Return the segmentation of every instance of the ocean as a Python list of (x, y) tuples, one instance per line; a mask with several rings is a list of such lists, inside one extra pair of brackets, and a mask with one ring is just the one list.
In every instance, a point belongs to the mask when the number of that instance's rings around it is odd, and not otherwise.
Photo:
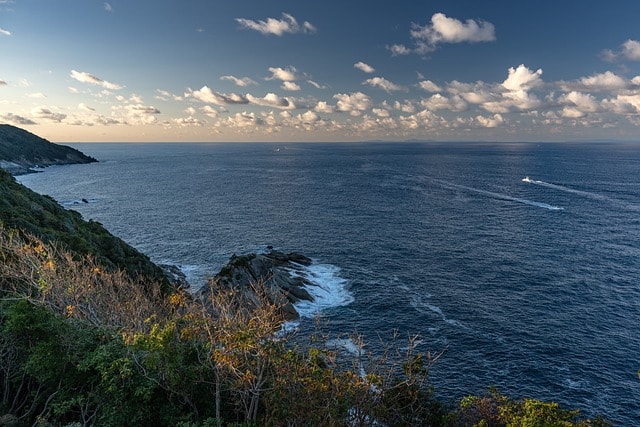
[(318, 304), (301, 307), (300, 331), (312, 330), (317, 314), (333, 337), (346, 337), (355, 332), (363, 335), (370, 353), (397, 334), (402, 340), (418, 334), (418, 351), (444, 352), (429, 374), (437, 396), (454, 401), (468, 394), (483, 394), (492, 386), (511, 397), (553, 400), (589, 415), (600, 413), (622, 426), (640, 425), (640, 153), (640, 143), (477, 143), (193, 144), (70, 144), (101, 161), (95, 164), (48, 167), (44, 172), (19, 177), (20, 182), (95, 221), (160, 263), (180, 265), (195, 289), (218, 271), (231, 255), (264, 250), (269, 244), (279, 250), (300, 252), (315, 260), (310, 274), (317, 284)]

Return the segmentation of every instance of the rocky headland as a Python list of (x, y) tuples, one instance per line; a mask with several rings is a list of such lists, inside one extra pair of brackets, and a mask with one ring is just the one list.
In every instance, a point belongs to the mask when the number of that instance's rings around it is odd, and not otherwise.
[(254, 307), (259, 305), (261, 300), (256, 284), (260, 285), (259, 289), (264, 292), (269, 301), (281, 308), (285, 320), (295, 320), (299, 318), (299, 314), (293, 305), (298, 301), (314, 301), (313, 296), (308, 292), (307, 288), (314, 285), (301, 274), (303, 267), (311, 265), (312, 260), (298, 253), (285, 253), (271, 249), (268, 253), (252, 254), (239, 256), (233, 255), (228, 262), (215, 277), (210, 280), (208, 284), (199, 290), (198, 295), (205, 296), (215, 287), (232, 290), (238, 293), (243, 303)]
[(3, 124), (0, 128), (0, 167), (13, 175), (18, 175), (32, 172), (38, 168), (55, 165), (73, 164), (98, 162), (95, 158), (88, 156), (77, 150), (67, 146), (56, 144), (20, 128), (11, 125)]

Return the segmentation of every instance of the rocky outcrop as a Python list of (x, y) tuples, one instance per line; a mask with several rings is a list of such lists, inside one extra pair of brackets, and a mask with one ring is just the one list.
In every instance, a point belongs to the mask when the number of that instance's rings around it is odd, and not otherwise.
[(20, 128), (6, 124), (0, 126), (0, 168), (15, 175), (33, 172), (33, 168), (55, 165), (98, 162), (95, 158), (88, 156), (77, 150), (67, 146), (55, 144)]
[(260, 284), (270, 302), (280, 307), (286, 320), (294, 320), (300, 317), (293, 304), (302, 300), (307, 301), (313, 301), (313, 297), (305, 288), (313, 284), (297, 273), (304, 267), (310, 265), (312, 261), (305, 256), (297, 253), (285, 253), (271, 249), (270, 252), (262, 254), (252, 254), (240, 256), (233, 255), (228, 262), (210, 282), (198, 292), (203, 296), (214, 287), (238, 291), (245, 304), (256, 306), (260, 303), (260, 297), (257, 293), (255, 285)]

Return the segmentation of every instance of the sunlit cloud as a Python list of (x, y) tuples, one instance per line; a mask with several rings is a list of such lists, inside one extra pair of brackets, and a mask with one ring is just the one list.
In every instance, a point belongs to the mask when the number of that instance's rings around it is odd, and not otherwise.
[(313, 86), (318, 89), (326, 89), (327, 87), (326, 85), (322, 85), (316, 82), (311, 80), (307, 80), (307, 82)]
[(439, 44), (446, 43), (471, 43), (488, 42), (496, 40), (495, 31), (495, 27), (492, 23), (482, 20), (477, 20), (469, 19), (463, 22), (455, 18), (449, 17), (442, 13), (435, 13), (431, 18), (431, 23), (423, 26), (415, 23), (411, 26), (410, 36), (414, 44), (414, 48), (410, 48), (402, 44), (394, 44), (386, 47), (391, 51), (393, 56), (406, 55), (412, 53), (423, 55), (435, 50)]
[(83, 111), (92, 112), (96, 109), (88, 106), (84, 103), (80, 103), (79, 105), (78, 103), (78, 108)]
[(257, 85), (258, 83), (248, 77), (238, 78), (234, 76), (228, 75), (224, 76), (220, 76), (220, 80), (225, 80), (233, 82), (236, 86), (243, 87), (245, 87), (251, 85)]
[(306, 21), (301, 26), (298, 22), (292, 15), (285, 13), (282, 14), (282, 19), (268, 18), (266, 21), (262, 20), (258, 21), (242, 18), (237, 18), (236, 20), (242, 28), (254, 30), (266, 35), (272, 35), (281, 36), (287, 33), (293, 34), (296, 33), (314, 33), (317, 31), (314, 25)]
[(396, 91), (403, 91), (407, 89), (402, 86), (398, 85), (390, 81), (389, 81), (382, 77), (375, 77), (366, 80), (362, 83), (373, 87), (377, 87), (389, 93)]
[(618, 51), (609, 50), (609, 49), (603, 51), (602, 55), (605, 60), (612, 62), (621, 60), (640, 61), (640, 41), (629, 39), (623, 43)]
[(375, 72), (375, 68), (361, 61), (354, 64), (354, 68), (356, 68), (368, 74)]
[(2, 80), (0, 80), (0, 87), (5, 86), (9, 85), (8, 84), (6, 81)]
[(418, 83), (418, 86), (423, 90), (429, 92), (441, 92), (442, 88), (437, 85), (430, 80), (423, 80)]
[(260, 106), (271, 107), (282, 109), (295, 109), (296, 105), (293, 99), (287, 97), (283, 98), (273, 93), (267, 93), (263, 98), (252, 96), (254, 95), (248, 94), (246, 95), (246, 99), (252, 104)]
[(35, 99), (42, 99), (46, 98), (45, 94), (41, 92), (35, 92), (37, 93), (33, 93), (27, 94), (27, 97)]
[(271, 76), (266, 78), (266, 80), (273, 80), (275, 79), (283, 81), (295, 81), (297, 78), (296, 73), (297, 71), (295, 67), (290, 66), (285, 68), (277, 67), (271, 67), (268, 69), (272, 74)]
[(234, 93), (227, 95), (212, 91), (209, 87), (205, 85), (201, 89), (194, 91), (190, 89), (185, 93), (185, 97), (192, 97), (203, 102), (223, 106), (231, 104), (246, 104), (249, 102), (246, 97)]
[(338, 100), (336, 106), (337, 111), (350, 113), (353, 116), (359, 116), (362, 112), (367, 110), (371, 107), (372, 103), (369, 97), (365, 94), (361, 92), (357, 92), (349, 94), (337, 94), (333, 97)]
[(297, 83), (290, 81), (286, 81), (281, 85), (282, 89), (289, 91), (297, 91), (301, 90), (301, 88)]
[(124, 86), (106, 81), (86, 72), (80, 72), (75, 70), (71, 70), (70, 77), (80, 82), (92, 84), (104, 87), (104, 88), (112, 90), (121, 90)]
[(2, 28), (0, 28), (0, 35), (7, 36), (11, 36), (12, 34), (11, 32)]
[(104, 10), (111, 13), (113, 12), (113, 8), (111, 4), (107, 2), (104, 2), (103, 5)]

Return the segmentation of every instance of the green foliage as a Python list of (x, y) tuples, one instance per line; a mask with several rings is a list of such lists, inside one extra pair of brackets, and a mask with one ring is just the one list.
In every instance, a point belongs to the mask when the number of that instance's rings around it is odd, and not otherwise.
[(161, 269), (150, 261), (148, 257), (127, 244), (123, 240), (112, 235), (98, 221), (84, 221), (78, 212), (65, 209), (49, 197), (39, 195), (20, 184), (8, 173), (0, 169), (0, 223), (6, 228), (19, 230), (19, 232), (33, 235), (47, 243), (57, 243), (81, 256), (91, 255), (107, 268), (125, 270), (132, 278), (146, 278), (161, 284), (164, 290), (170, 290), (165, 276)]

